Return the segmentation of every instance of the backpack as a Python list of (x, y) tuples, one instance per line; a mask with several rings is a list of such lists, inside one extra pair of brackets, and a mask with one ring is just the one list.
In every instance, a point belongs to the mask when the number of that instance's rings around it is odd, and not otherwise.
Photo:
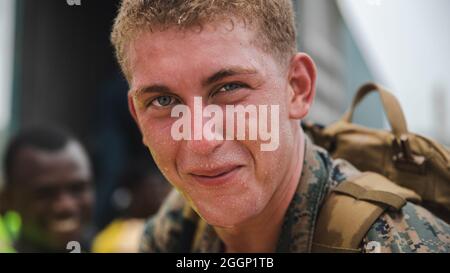
[[(326, 127), (308, 122), (303, 122), (302, 127), (316, 145), (323, 147), (330, 153), (333, 158), (341, 158), (347, 160), (364, 173), (358, 177), (352, 178), (333, 189), (326, 199), (318, 217), (313, 247), (314, 252), (360, 252), (359, 246), (365, 235), (376, 220), (388, 209), (399, 210), (408, 201), (419, 203), (444, 221), (450, 224), (450, 151), (442, 145), (428, 138), (408, 132), (407, 123), (400, 105), (396, 97), (377, 84), (369, 83), (362, 86), (358, 91), (350, 108), (340, 120)], [(357, 105), (372, 91), (377, 91), (380, 95), (383, 107), (392, 130), (388, 131), (368, 128), (352, 123), (353, 114)]]

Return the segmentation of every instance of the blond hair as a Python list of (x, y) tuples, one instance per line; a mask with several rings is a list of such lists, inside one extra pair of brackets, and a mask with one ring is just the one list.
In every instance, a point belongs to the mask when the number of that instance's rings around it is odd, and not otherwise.
[(122, 0), (118, 14), (115, 20), (111, 36), (111, 40), (116, 52), (117, 59), (126, 77), (130, 81), (130, 76), (127, 61), (126, 51), (127, 47), (140, 31), (152, 31), (156, 29), (165, 29), (171, 27), (177, 27), (184, 29), (205, 24), (229, 19), (234, 24), (233, 20), (237, 19), (255, 28), (255, 35), (256, 45), (274, 57), (281, 64), (285, 64), (296, 51), (295, 22), (293, 9), (291, 0)]

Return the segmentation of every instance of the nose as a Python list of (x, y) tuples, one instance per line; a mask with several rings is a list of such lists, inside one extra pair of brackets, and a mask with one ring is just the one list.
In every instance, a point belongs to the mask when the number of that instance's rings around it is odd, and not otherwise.
[(204, 139), (200, 140), (186, 140), (186, 148), (191, 152), (200, 155), (208, 155), (213, 154), (215, 150), (222, 145), (224, 141), (222, 140), (209, 140)]
[(74, 213), (77, 209), (77, 202), (75, 198), (70, 194), (62, 191), (54, 201), (52, 205), (53, 212), (57, 215), (65, 215)]
[(203, 110), (203, 105), (201, 104), (201, 100), (196, 100), (191, 111), (191, 130), (192, 134), (190, 140), (186, 140), (186, 148), (191, 152), (200, 155), (208, 155), (214, 153), (224, 142), (224, 130), (223, 126), (224, 122), (224, 115), (220, 116), (216, 116), (218, 112), (223, 110), (218, 106), (209, 106)]

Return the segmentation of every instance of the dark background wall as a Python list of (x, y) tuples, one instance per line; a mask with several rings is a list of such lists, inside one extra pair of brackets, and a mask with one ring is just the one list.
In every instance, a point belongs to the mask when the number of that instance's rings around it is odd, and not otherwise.
[(81, 0), (81, 5), (69, 6), (66, 0), (18, 0), (17, 4), (15, 61), (12, 132), (37, 124), (54, 124), (67, 129), (80, 139), (88, 149), (94, 166), (97, 197), (96, 220), (99, 227), (103, 226), (115, 216), (111, 204), (111, 196), (121, 172), (131, 162), (138, 160), (152, 161), (146, 149), (141, 143), (140, 135), (128, 112), (126, 96), (128, 87), (121, 74), (115, 60), (113, 50), (109, 40), (109, 36), (119, 1)]
[(15, 108), (17, 121), (21, 127), (41, 120), (58, 122), (66, 125), (78, 133), (84, 141), (89, 137), (90, 125), (97, 93), (104, 81), (117, 70), (109, 40), (109, 34), (118, 1), (82, 1), (80, 6), (69, 6), (65, 0), (19, 0), (18, 29), (18, 60), (17, 64), (19, 72), (17, 86), (15, 91), (16, 103)]

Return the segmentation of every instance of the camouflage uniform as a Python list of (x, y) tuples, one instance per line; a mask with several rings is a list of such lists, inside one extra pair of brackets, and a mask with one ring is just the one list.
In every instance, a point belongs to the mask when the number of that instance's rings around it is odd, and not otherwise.
[[(346, 161), (340, 160), (332, 160), (328, 153), (307, 140), (305, 146), (305, 158), (301, 178), (296, 192), (288, 208), (277, 246), (277, 252), (311, 252), (315, 223), (321, 205), (331, 188), (335, 187), (349, 177), (357, 175), (359, 171)], [(361, 249), (366, 252), (450, 252), (450, 226), (421, 207), (408, 202), (399, 212), (388, 211), (383, 214), (372, 226), (363, 241)], [(174, 191), (168, 198), (157, 215), (147, 223), (141, 244), (141, 252), (222, 252), (223, 244), (212, 227), (196, 217), (192, 217), (192, 211), (185, 202), (181, 195)]]

